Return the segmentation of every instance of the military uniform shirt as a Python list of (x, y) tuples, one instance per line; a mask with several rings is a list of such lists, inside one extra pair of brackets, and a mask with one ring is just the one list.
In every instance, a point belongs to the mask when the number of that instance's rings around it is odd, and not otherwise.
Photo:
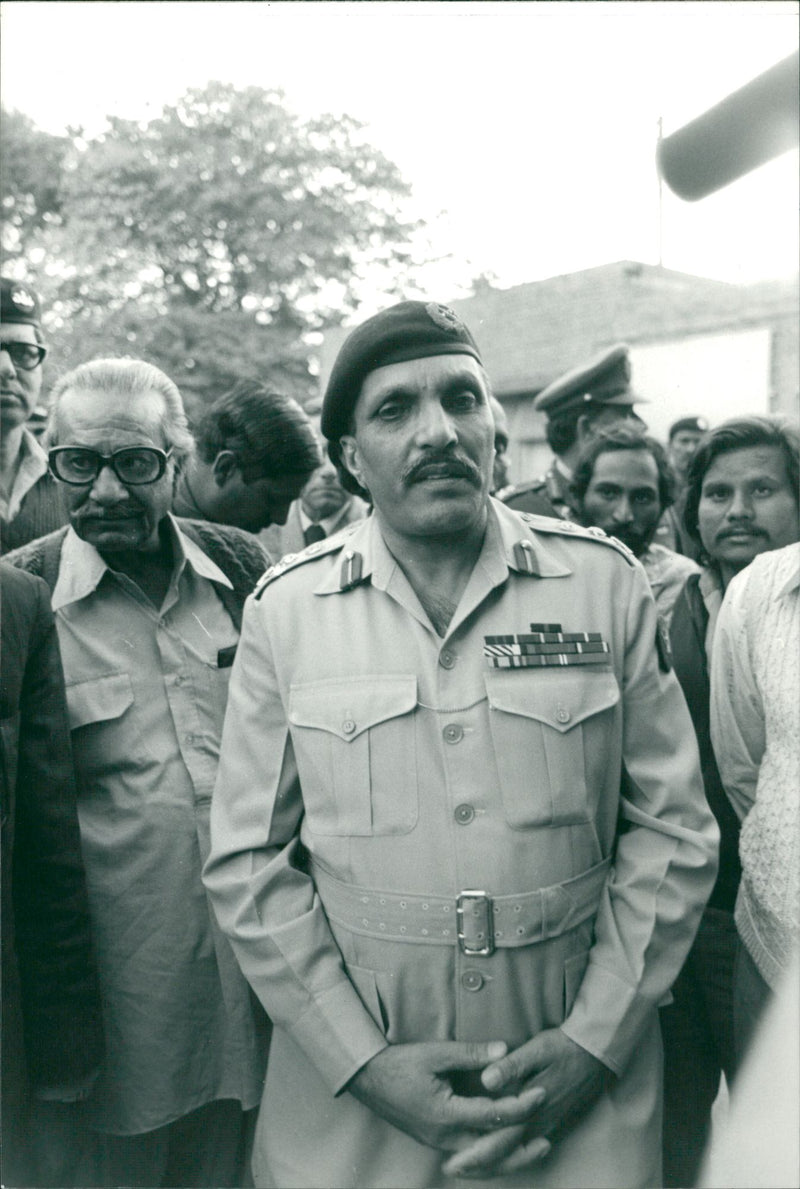
[[(437, 1154), (395, 1134), (386, 1144), (403, 1147), (402, 1174), (380, 1163), (385, 1125), (350, 1096), (332, 1097), (387, 1042), (503, 1039), (515, 1047), (543, 1028), (557, 1026), (618, 1073), (638, 1063), (634, 1084), (622, 1078), (621, 1095), (588, 1145), (598, 1161), (598, 1135), (620, 1184), (657, 1177), (658, 1067), (655, 1009), (682, 965), (715, 873), (716, 826), (704, 802), (691, 723), (677, 681), (657, 663), (655, 607), (641, 566), (578, 527), (518, 515), (492, 500), (483, 548), (444, 638), (438, 636), (372, 516), (331, 543), (308, 547), (305, 562), (281, 574), (246, 604), (212, 809), (212, 853), (204, 873), (220, 920), (250, 981), (277, 1024), (261, 1115), (262, 1148), (276, 1184), (308, 1185), (338, 1173), (351, 1184), (441, 1183)], [(551, 890), (543, 901), (546, 936), (478, 958), (457, 947), (456, 899), (463, 889), (482, 889), (494, 897)], [(611, 649), (606, 663), (498, 670), (484, 656), (485, 636), (528, 632), (533, 622), (561, 623), (565, 632), (600, 632)], [(601, 877), (592, 911), (571, 917), (571, 883), (599, 870)], [(342, 914), (329, 897), (340, 885), (356, 889), (357, 907)], [(322, 1173), (297, 1136), (313, 1127)], [(511, 905), (508, 936), (530, 925)], [(586, 1135), (572, 1146), (572, 1159), (586, 1160)], [(433, 1162), (424, 1174), (409, 1172), (416, 1160)], [(629, 827), (616, 842), (620, 810)], [(605, 866), (617, 848), (613, 875)]]

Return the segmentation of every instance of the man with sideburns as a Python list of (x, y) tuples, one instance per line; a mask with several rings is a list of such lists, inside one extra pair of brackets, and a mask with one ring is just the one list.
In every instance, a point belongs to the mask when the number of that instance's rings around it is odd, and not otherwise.
[(658, 637), (655, 607), (643, 572), (624, 547), (575, 525), (512, 511), (490, 497), (494, 437), (489, 382), (470, 331), (447, 306), (402, 301), (353, 330), (337, 357), (325, 394), (320, 425), (347, 489), (371, 498), (374, 515), (272, 567), (246, 605), (212, 807), (212, 848), (203, 878), (241, 967), (276, 1024), (255, 1142), (253, 1172), (257, 1186), (442, 1186), (464, 1177), (497, 1185), (655, 1185), (660, 1177), (660, 1051), (656, 1011), (689, 947), (715, 871), (717, 830), (701, 794), (696, 746), (683, 700)]

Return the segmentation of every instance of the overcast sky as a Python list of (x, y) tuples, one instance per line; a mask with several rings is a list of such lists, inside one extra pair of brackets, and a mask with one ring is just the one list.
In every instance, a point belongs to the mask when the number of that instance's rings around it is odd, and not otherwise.
[[(6, 0), (2, 5), (2, 93), (4, 105), (26, 112), (42, 127), (55, 132), (75, 124), (97, 133), (107, 113), (147, 119), (187, 89), (212, 80), (285, 89), (288, 104), (302, 114), (346, 113), (368, 124), (371, 141), (397, 163), (414, 188), (414, 213), (435, 221), (435, 250), (453, 255), (453, 263), (431, 278), (445, 300), (458, 282), (488, 271), (502, 286), (534, 280), (620, 259), (659, 261), (659, 202), (654, 160), (658, 118), (668, 134), (797, 48), (798, 5), (784, 2), (515, 2), (328, 3), (144, 2), (39, 3), (34, 0)], [(697, 204), (686, 204), (664, 189), (662, 229), (663, 263), (669, 267), (737, 282), (795, 273), (798, 263), (798, 158), (794, 151)]]

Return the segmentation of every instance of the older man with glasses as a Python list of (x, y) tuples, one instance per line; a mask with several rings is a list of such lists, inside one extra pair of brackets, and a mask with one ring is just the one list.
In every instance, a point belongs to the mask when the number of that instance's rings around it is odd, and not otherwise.
[(232, 527), (175, 518), (170, 513), (175, 477), (193, 447), (179, 391), (163, 372), (139, 360), (101, 360), (83, 365), (64, 377), (54, 390), (48, 437), (50, 470), (67, 494), (70, 525), (7, 556), (10, 562), (46, 578), (51, 588), (65, 673), (79, 794), (80, 825), (108, 1044), (105, 1065), (91, 1098), (74, 1112), (83, 1184), (145, 1186), (228, 1186), (240, 1183), (248, 1110), (258, 1103), (264, 1071), (267, 1018), (253, 1013), (253, 1001), (231, 951), (209, 912), (199, 872), (208, 851), (208, 817), (230, 672), (238, 640), (243, 602), (268, 562), (255, 536)]
[(14, 549), (67, 523), (67, 511), (57, 484), (48, 472), (46, 455), (28, 424), (40, 398), (42, 383), (42, 365), (48, 351), (42, 341), (39, 298), (26, 284), (4, 277), (0, 281), (0, 553)]

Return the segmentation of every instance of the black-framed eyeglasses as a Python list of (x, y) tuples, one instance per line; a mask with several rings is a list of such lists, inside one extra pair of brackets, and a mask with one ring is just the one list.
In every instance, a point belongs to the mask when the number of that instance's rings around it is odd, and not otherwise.
[(22, 341), (0, 341), (0, 350), (8, 353), (15, 368), (27, 371), (32, 371), (41, 364), (47, 353), (47, 349), (43, 346)]
[(127, 447), (106, 455), (89, 448), (63, 446), (52, 448), (47, 455), (51, 471), (55, 478), (67, 484), (82, 486), (93, 483), (104, 467), (110, 466), (119, 480), (127, 486), (134, 486), (152, 484), (164, 475), (172, 449), (166, 451), (153, 447)]

